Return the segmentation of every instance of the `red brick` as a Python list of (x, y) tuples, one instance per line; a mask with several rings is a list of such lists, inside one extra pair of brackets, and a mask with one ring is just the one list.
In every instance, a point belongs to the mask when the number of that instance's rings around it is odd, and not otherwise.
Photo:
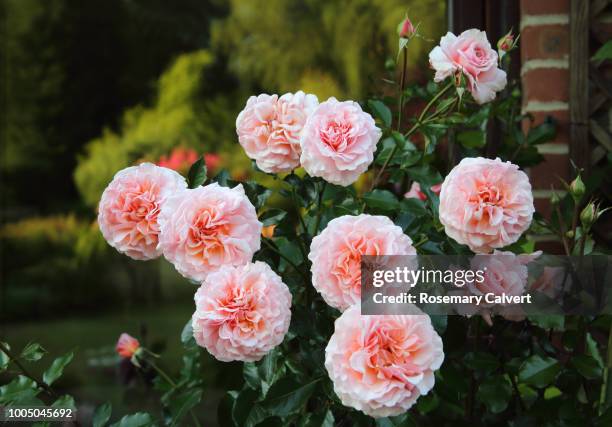
[(522, 32), (520, 41), (522, 62), (533, 59), (561, 59), (565, 57), (569, 54), (569, 25), (540, 25), (526, 27)]
[(557, 126), (557, 131), (556, 138), (548, 142), (553, 143), (569, 144), (569, 113), (568, 109), (563, 111), (537, 112), (531, 112), (530, 114), (533, 120), (525, 119), (522, 123), (523, 132), (527, 133), (530, 127), (536, 126), (542, 123), (548, 117), (555, 119)]
[(532, 188), (550, 190), (551, 186), (557, 189), (562, 189), (560, 178), (566, 181), (570, 180), (570, 165), (568, 155), (562, 154), (543, 154), (545, 161), (534, 167), (530, 168), (529, 173)]
[(568, 13), (570, 9), (570, 0), (521, 0), (520, 5), (521, 14), (524, 15), (557, 14)]
[(523, 95), (525, 100), (548, 101), (560, 101), (567, 102), (569, 97), (569, 70), (558, 68), (542, 68), (530, 70), (524, 75), (522, 80), (523, 86)]
[(547, 198), (534, 198), (534, 203), (536, 211), (542, 215), (546, 218), (550, 218), (551, 211), (551, 207), (550, 200)]

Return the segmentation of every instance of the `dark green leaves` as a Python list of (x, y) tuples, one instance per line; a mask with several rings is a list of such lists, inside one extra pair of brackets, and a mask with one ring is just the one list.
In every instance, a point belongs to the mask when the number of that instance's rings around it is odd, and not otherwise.
[(283, 210), (275, 208), (266, 210), (261, 216), (260, 214), (259, 220), (264, 224), (262, 225), (267, 226), (280, 223), (287, 215), (287, 212)]
[(383, 123), (385, 127), (390, 127), (392, 122), (392, 115), (390, 110), (383, 102), (376, 100), (368, 100), (368, 106), (373, 113), (375, 117), (379, 119)]
[[(0, 372), (7, 368), (10, 362), (10, 360), (9, 356), (0, 349)], [(6, 351), (10, 351), (10, 347), (7, 342), (6, 344), (5, 342), (0, 342), (1, 345), (2, 343), (2, 347), (6, 347), (8, 350)]]
[(142, 412), (139, 412), (134, 414), (124, 416), (121, 420), (114, 424), (110, 427), (145, 427), (154, 425), (154, 421), (150, 414)]
[(317, 379), (303, 385), (297, 382), (293, 379), (289, 377), (285, 377), (270, 388), (266, 399), (262, 402), (262, 406), (270, 413), (282, 417), (286, 416), (302, 407), (307, 401), (314, 391), (320, 379)]
[(493, 413), (498, 413), (504, 411), (507, 407), (512, 395), (512, 387), (510, 381), (506, 376), (499, 375), (497, 376), (487, 377), (479, 386), (476, 396), (479, 401), (486, 405), (488, 410)]
[(527, 135), (526, 139), (526, 143), (530, 145), (535, 145), (544, 143), (550, 141), (554, 139), (556, 134), (556, 122), (549, 116), (543, 123), (530, 129)]
[(600, 378), (602, 374), (602, 370), (597, 361), (593, 357), (586, 355), (576, 355), (571, 359), (571, 363), (577, 370), (581, 375), (587, 379), (591, 379)]
[(376, 189), (363, 195), (363, 199), (368, 207), (380, 210), (387, 211), (391, 211), (395, 210), (399, 207), (399, 203), (397, 199), (394, 194), (387, 190)]
[(192, 189), (200, 186), (204, 184), (206, 180), (207, 176), (207, 169), (203, 155), (192, 165), (188, 173), (187, 181), (188, 183), (188, 187)]
[(533, 355), (523, 362), (523, 363), (519, 370), (519, 381), (540, 388), (544, 388), (554, 380), (558, 374), (561, 368), (557, 360), (547, 356), (543, 357), (538, 355)]
[(26, 401), (36, 396), (40, 391), (34, 381), (24, 376), (20, 375), (9, 383), (1, 387), (0, 388), (0, 404), (17, 403)]
[(61, 376), (66, 365), (72, 361), (74, 353), (70, 352), (54, 360), (49, 368), (44, 372), (43, 376), (43, 380), (47, 385), (51, 385), (54, 382)]
[(486, 137), (485, 133), (479, 130), (471, 130), (467, 131), (461, 132), (457, 134), (457, 141), (465, 147), (472, 148), (482, 148), (486, 143)]
[(30, 343), (22, 350), (21, 357), (26, 360), (32, 362), (40, 360), (44, 356), (46, 352), (39, 343)]
[(481, 352), (472, 352), (474, 353), (469, 353), (464, 357), (464, 361), (467, 367), (473, 370), (480, 371), (484, 373), (489, 373), (493, 372), (499, 368), (499, 362), (495, 356), (489, 353)]
[(93, 415), (92, 420), (93, 427), (103, 427), (107, 423), (111, 416), (112, 408), (110, 402), (106, 402), (106, 403), (96, 408)]

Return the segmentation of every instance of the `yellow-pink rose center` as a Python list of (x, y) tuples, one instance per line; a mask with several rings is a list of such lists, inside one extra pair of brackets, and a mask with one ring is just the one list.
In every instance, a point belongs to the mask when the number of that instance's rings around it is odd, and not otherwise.
[(190, 228), (189, 233), (190, 246), (193, 253), (198, 253), (203, 257), (212, 254), (218, 255), (223, 252), (224, 248), (222, 241), (222, 237), (229, 235), (230, 231), (230, 225), (224, 217), (218, 210), (212, 209), (202, 209), (196, 216)]

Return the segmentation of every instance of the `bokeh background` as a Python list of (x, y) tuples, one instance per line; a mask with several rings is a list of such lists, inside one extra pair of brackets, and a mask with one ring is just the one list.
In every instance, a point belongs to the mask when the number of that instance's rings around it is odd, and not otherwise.
[[(381, 76), (393, 72), (397, 45), (396, 27), (409, 9), (425, 38), (410, 43), (409, 82), (425, 82), (432, 76), (427, 65), (427, 54), (447, 29), (446, 0), (302, 0), (179, 0), (1, 0), (1, 136), (2, 140), (0, 232), (0, 339), (19, 349), (32, 340), (39, 342), (54, 356), (76, 348), (75, 359), (58, 385), (59, 390), (74, 395), (81, 411), (87, 411), (110, 399), (117, 414), (157, 408), (158, 397), (114, 352), (114, 343), (122, 331), (142, 338), (145, 344), (163, 355), (162, 364), (171, 372), (178, 369), (181, 355), (180, 332), (193, 311), (194, 286), (180, 277), (166, 261), (137, 262), (120, 255), (104, 242), (95, 222), (97, 204), (102, 191), (119, 169), (147, 160), (185, 172), (191, 162), (204, 153), (210, 171), (228, 169), (234, 179), (267, 179), (253, 170), (235, 137), (235, 118), (251, 94), (305, 90), (321, 98), (358, 99), (386, 90)], [(215, 425), (216, 403), (222, 391), (240, 384), (240, 365), (217, 363), (209, 357), (205, 371), (208, 425)]]

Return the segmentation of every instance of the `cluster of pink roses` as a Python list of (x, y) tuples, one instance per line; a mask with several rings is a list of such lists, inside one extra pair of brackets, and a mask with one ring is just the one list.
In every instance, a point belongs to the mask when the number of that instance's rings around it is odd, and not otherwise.
[[(288, 288), (268, 264), (251, 260), (260, 247), (262, 224), (241, 185), (229, 189), (215, 183), (189, 190), (184, 179), (175, 171), (148, 163), (119, 171), (104, 192), (100, 201), (98, 221), (105, 239), (119, 251), (135, 259), (145, 260), (163, 256), (184, 276), (201, 284), (195, 295), (196, 308), (192, 320), (195, 341), (221, 361), (256, 361), (282, 342), (290, 324), (292, 296)], [(443, 344), (427, 315), (383, 316), (360, 316), (359, 306), (361, 289), (361, 257), (367, 255), (416, 255), (412, 240), (386, 216), (363, 215), (334, 218), (312, 242), (309, 255), (313, 285), (329, 305), (342, 311), (326, 349), (325, 366), (341, 402), (376, 417), (401, 414), (434, 386), (434, 373), (444, 360)], [(319, 104), (316, 96), (298, 92), (280, 96), (264, 94), (250, 97), (236, 121), (237, 138), (247, 154), (266, 173), (289, 172), (301, 165), (309, 175), (340, 185), (351, 185), (371, 165), (381, 133), (373, 118), (352, 101), (341, 102), (333, 98)], [(487, 253), (515, 242), (530, 225), (534, 209), (529, 179), (516, 165), (496, 159), (468, 158), (455, 167), (441, 184), (430, 189), (440, 197), (439, 218), (448, 236), (478, 253)], [(497, 68), (498, 58), (481, 31), (470, 30), (457, 37), (448, 33), (429, 56), (438, 81), (460, 72), (468, 77), (468, 86), (478, 103), (489, 101), (505, 86), (505, 73)], [(405, 197), (427, 198), (416, 182)]]
[(237, 117), (236, 126), (239, 141), (248, 156), (256, 162), (259, 168), (268, 173), (289, 172), (301, 165), (311, 176), (320, 177), (331, 183), (346, 186), (352, 184), (364, 172), (373, 161), (376, 145), (382, 134), (371, 116), (363, 111), (357, 102), (349, 101), (340, 102), (333, 97), (319, 104), (316, 95), (306, 95), (300, 91), (294, 94), (288, 93), (281, 96), (264, 94), (250, 97), (244, 109)]

